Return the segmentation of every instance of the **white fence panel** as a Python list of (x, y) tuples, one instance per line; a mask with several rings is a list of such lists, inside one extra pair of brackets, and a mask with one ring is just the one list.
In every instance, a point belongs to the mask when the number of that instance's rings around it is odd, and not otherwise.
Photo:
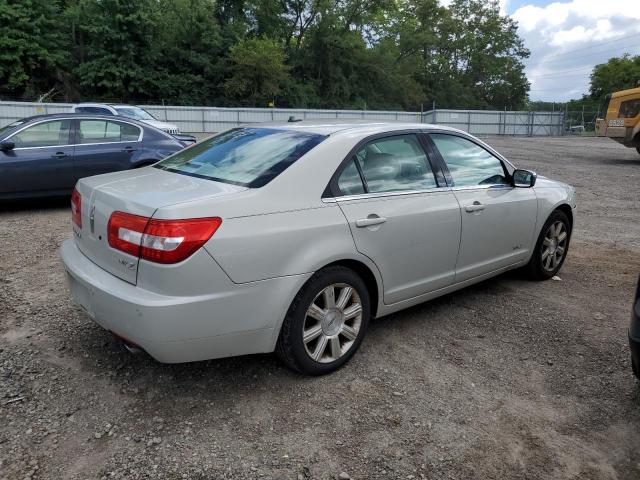
[[(148, 105), (143, 107), (160, 120), (176, 124), (182, 132), (217, 132), (240, 125), (264, 122), (285, 122), (292, 116), (296, 119), (333, 120), (350, 120), (357, 119), (374, 122), (391, 121), (414, 123), (429, 123), (447, 125), (478, 135), (563, 135), (564, 114), (560, 112), (490, 111), (466, 110), (439, 110), (423, 112), (348, 110), (327, 110), (263, 108), (227, 108)], [(0, 102), (0, 127), (22, 118), (35, 115), (70, 112), (72, 104), (23, 102)]]

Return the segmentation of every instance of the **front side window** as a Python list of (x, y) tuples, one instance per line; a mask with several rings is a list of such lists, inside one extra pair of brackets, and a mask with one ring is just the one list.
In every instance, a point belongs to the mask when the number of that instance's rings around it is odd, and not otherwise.
[(386, 137), (368, 143), (357, 151), (353, 159), (359, 163), (363, 175), (367, 192), (374, 193), (410, 190), (420, 190), (437, 187), (437, 185), (433, 171), (418, 138), (415, 134)]
[(140, 136), (140, 128), (132, 124), (103, 120), (79, 120), (80, 145), (81, 144), (120, 142), (137, 141)]
[(14, 142), (16, 148), (41, 147), (69, 145), (70, 143), (69, 139), (71, 120), (59, 120), (57, 121), (43, 122), (26, 128), (10, 137), (10, 140)]
[(291, 130), (282, 130), (267, 128), (240, 128), (227, 131), (199, 143), (192, 147), (177, 153), (154, 165), (154, 167), (182, 174), (254, 188), (261, 187), (270, 181), (326, 138), (322, 135)]
[(455, 187), (465, 186), (494, 185), (510, 184), (501, 161), (486, 150), (467, 139), (458, 136), (445, 134), (429, 134), (444, 160), (451, 174)]

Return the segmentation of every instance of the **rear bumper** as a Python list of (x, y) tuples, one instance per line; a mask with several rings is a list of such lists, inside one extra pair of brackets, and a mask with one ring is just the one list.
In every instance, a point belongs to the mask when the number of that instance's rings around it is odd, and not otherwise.
[[(165, 363), (176, 363), (247, 354), (273, 351), (281, 323), (291, 300), (308, 276), (291, 276), (244, 284), (234, 284), (228, 281), (227, 291), (189, 297), (161, 295), (130, 284), (114, 276), (91, 262), (76, 246), (73, 240), (66, 240), (59, 251), (67, 273), (68, 284), (75, 302), (85, 310), (89, 317), (104, 328), (138, 345), (159, 361)], [(201, 282), (207, 279), (193, 279)]]

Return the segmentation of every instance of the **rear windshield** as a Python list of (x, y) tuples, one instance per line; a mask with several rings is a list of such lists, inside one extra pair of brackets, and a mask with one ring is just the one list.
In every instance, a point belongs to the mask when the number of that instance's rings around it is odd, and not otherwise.
[(263, 186), (278, 175), (302, 156), (327, 137), (321, 135), (295, 131), (264, 128), (240, 128), (228, 131), (201, 142), (190, 148), (177, 153), (154, 165), (157, 168), (174, 172), (253, 188)]

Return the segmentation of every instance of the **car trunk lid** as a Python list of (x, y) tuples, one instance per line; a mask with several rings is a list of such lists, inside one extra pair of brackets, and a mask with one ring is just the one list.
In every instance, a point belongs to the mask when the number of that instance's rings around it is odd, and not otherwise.
[(197, 199), (219, 197), (246, 190), (246, 188), (164, 171), (151, 167), (147, 167), (134, 172), (126, 171), (86, 178), (79, 181), (76, 187), (81, 197), (81, 210), (82, 226), (73, 225), (75, 241), (79, 248), (91, 261), (112, 274), (132, 284), (136, 284), (139, 259), (137, 257), (113, 248), (108, 244), (108, 223), (112, 213), (118, 211), (150, 218), (160, 208)]

